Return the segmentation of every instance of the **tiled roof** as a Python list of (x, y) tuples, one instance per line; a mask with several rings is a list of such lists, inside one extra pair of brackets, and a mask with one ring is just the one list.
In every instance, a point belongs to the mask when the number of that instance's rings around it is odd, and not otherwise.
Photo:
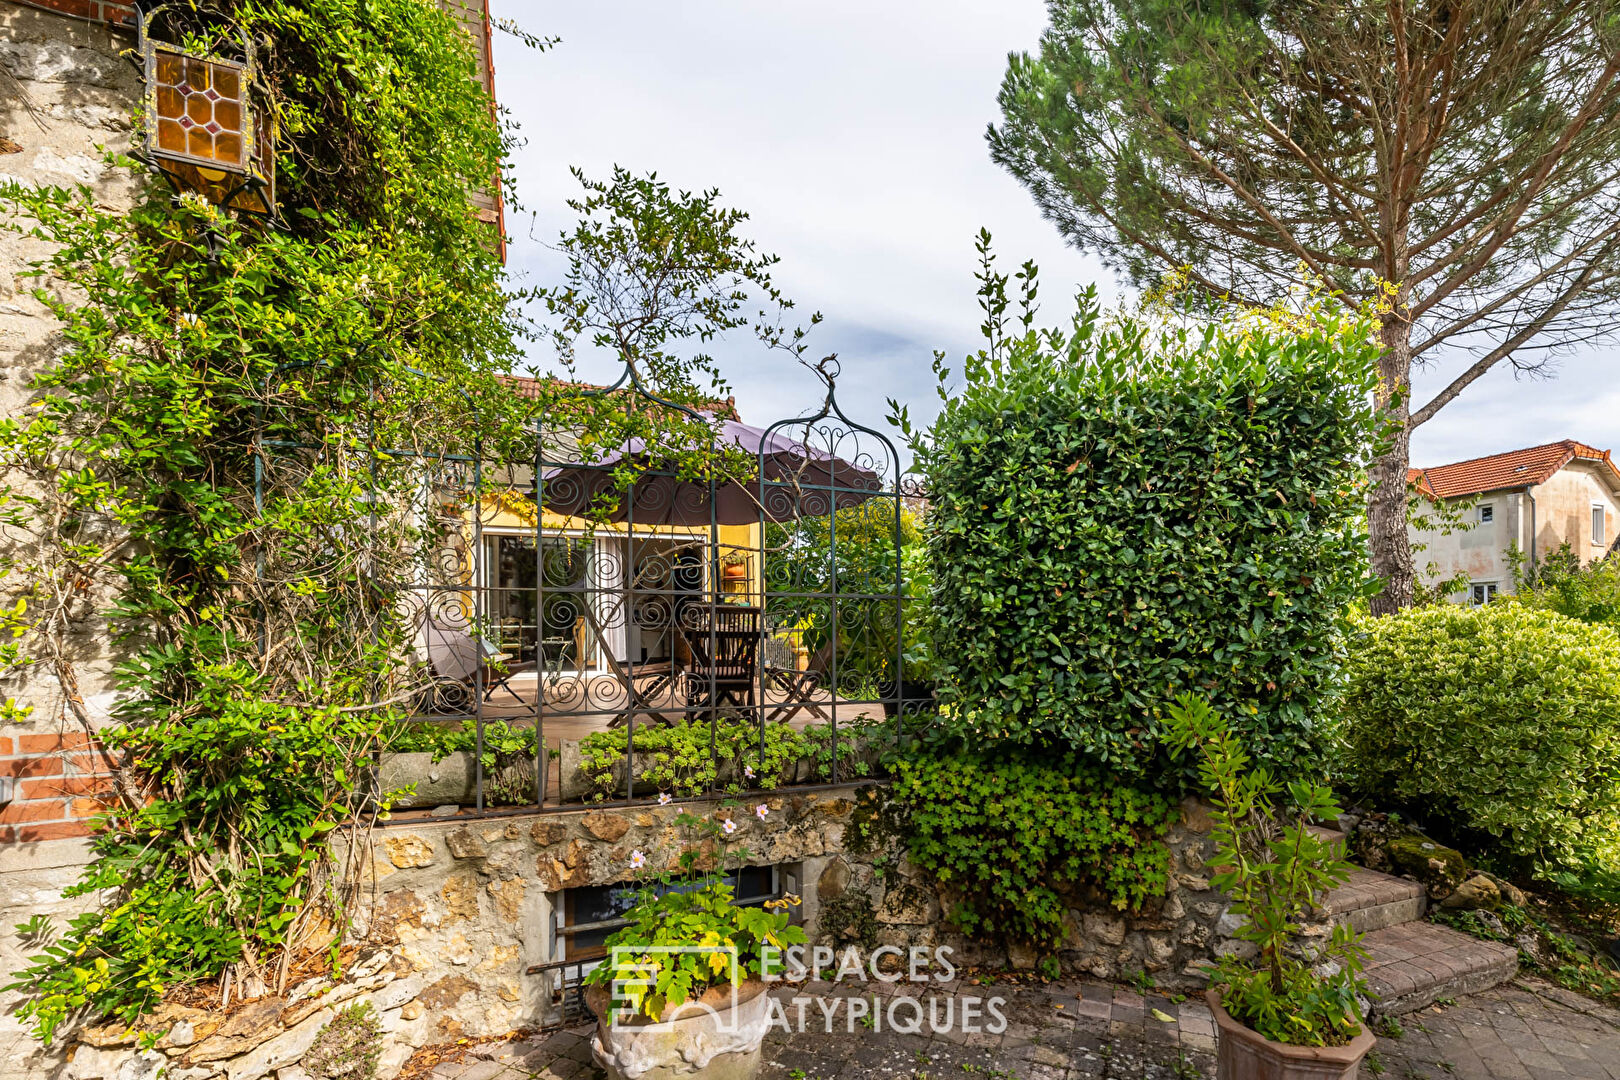
[(1609, 451), (1567, 439), (1557, 442), (1429, 468), (1408, 470), (1408, 481), (1426, 494), (1448, 499), (1543, 483), (1573, 460), (1580, 459), (1602, 462), (1609, 472), (1613, 486), (1620, 490), (1620, 470), (1612, 460)]

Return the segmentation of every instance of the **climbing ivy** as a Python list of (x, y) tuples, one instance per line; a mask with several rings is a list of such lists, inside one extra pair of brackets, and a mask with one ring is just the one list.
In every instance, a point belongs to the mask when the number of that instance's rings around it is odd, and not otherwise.
[(1009, 747), (998, 751), (925, 750), (898, 758), (892, 796), (904, 815), (903, 829), (911, 861), (929, 872), (956, 898), (949, 916), (967, 934), (1054, 949), (1061, 943), (1068, 898), (1092, 890), (1117, 909), (1136, 910), (1165, 893), (1169, 854), (1163, 839), (1176, 807), (1166, 796), (1126, 786), (1072, 753), (1036, 758)]
[(33, 379), (29, 408), (0, 422), (11, 592), (26, 605), (6, 608), (23, 633), (7, 663), (56, 676), (75, 710), (73, 635), (106, 628), (126, 658), (117, 671), (117, 727), (102, 737), (121, 762), (119, 793), (105, 809), (92, 864), (72, 894), (106, 896), (17, 974), (22, 1016), (45, 1038), (81, 1011), (136, 1019), (176, 983), (216, 980), (222, 1001), (284, 984), (295, 951), (339, 947), (349, 899), (328, 867), (327, 833), (378, 808), (359, 781), (413, 693), (405, 599), (388, 589), (447, 527), (406, 511), (442, 455), (500, 449), (522, 436), (525, 407), (500, 381), (514, 357), (514, 327), (494, 235), (467, 197), (498, 182), (508, 141), (477, 78), (470, 38), (431, 0), (233, 0), (208, 17), (174, 4), (168, 37), (200, 42), (223, 14), (258, 38), (281, 138), (276, 148), (281, 221), (239, 220), (189, 196), (176, 199), (137, 162), (114, 155), (110, 164), (135, 175), (141, 195), (127, 212), (100, 205), (90, 190), (0, 185), (3, 227), (43, 243), (28, 273), (62, 328), (60, 354)]

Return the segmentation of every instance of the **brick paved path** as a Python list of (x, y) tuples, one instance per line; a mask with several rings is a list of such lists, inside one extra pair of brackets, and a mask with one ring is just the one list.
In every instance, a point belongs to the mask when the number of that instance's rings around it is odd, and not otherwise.
[[(1102, 983), (1058, 983), (1037, 987), (1002, 984), (980, 987), (964, 983), (950, 985), (924, 997), (1002, 996), (1008, 1027), (1001, 1035), (959, 1033), (907, 1035), (876, 1029), (850, 1017), (847, 1002), (832, 1002), (832, 1033), (827, 1033), (821, 1006), (812, 1000), (806, 1009), (809, 1031), (787, 1035), (775, 1032), (766, 1042), (765, 1080), (1186, 1080), (1214, 1077), (1214, 1022), (1200, 1001), (1179, 1002)], [(1538, 981), (1523, 981), (1399, 1018), (1403, 1031), (1398, 1038), (1383, 1037), (1361, 1074), (1373, 1080), (1561, 1080), (1565, 1077), (1620, 1080), (1620, 1013)], [(516, 1042), (476, 1046), (465, 1062), (435, 1066), (432, 1076), (445, 1080), (596, 1080), (600, 1075), (590, 1062), (587, 1028)], [(774, 991), (783, 997), (842, 998), (858, 995), (859, 987), (812, 986)]]
[(1404, 1031), (1398, 1039), (1381, 1038), (1376, 1052), (1389, 1080), (1416, 1080), (1420, 1078), (1463, 1078), (1467, 1080), (1563, 1080), (1569, 1078), (1620, 1080), (1620, 1012), (1539, 980), (1521, 979), (1496, 989), (1460, 999), (1452, 1006), (1432, 1007), (1399, 1019)]

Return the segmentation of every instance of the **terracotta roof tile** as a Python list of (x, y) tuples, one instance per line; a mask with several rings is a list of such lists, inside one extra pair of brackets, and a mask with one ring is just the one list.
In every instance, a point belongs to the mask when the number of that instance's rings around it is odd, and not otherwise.
[(1574, 459), (1599, 460), (1607, 466), (1614, 486), (1620, 489), (1620, 470), (1611, 459), (1610, 452), (1567, 439), (1557, 442), (1429, 468), (1408, 470), (1408, 482), (1428, 494), (1447, 499), (1458, 498), (1493, 491), (1543, 483)]

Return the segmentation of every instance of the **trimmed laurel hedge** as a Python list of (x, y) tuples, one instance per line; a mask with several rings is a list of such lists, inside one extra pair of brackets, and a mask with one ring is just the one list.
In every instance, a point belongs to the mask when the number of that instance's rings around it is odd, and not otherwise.
[(1425, 817), (1456, 830), (1490, 834), (1499, 853), (1539, 866), (1544, 874), (1572, 868), (1599, 868), (1620, 883), (1620, 632), (1506, 600), (1475, 609), (1446, 604), (1359, 622), (1346, 670), (1345, 733), (1349, 779), (1361, 792), (1419, 808)]
[(927, 522), (935, 583), (936, 650), (952, 721), (967, 738), (1076, 750), (1119, 774), (1173, 783), (1196, 780), (1192, 765), (1172, 763), (1159, 746), (1163, 709), (1179, 691), (1197, 693), (1231, 716), (1234, 730), (1262, 763), (1321, 771), (1316, 705), (1335, 664), (1335, 626), (1345, 608), (1366, 588), (1362, 478), (1376, 421), (1369, 403), (1376, 350), (1360, 324), (1318, 320), (1165, 331), (1115, 316), (1105, 320), (1087, 297), (1071, 332), (1028, 333), (969, 360), (964, 388), (947, 398), (928, 439), (916, 443), (933, 502)]

